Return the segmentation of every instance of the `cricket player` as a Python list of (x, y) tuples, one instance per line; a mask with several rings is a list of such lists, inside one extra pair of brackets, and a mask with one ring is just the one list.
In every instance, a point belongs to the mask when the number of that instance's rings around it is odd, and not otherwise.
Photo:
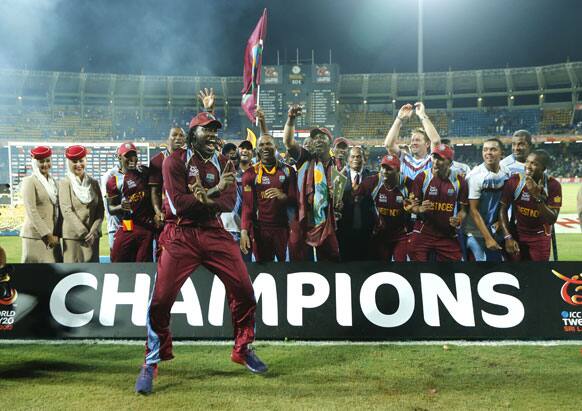
[[(399, 156), (401, 161), (401, 174), (414, 180), (417, 175), (425, 170), (430, 170), (432, 165), (432, 157), (428, 152), (441, 143), (441, 139), (437, 131), (432, 122), (426, 113), (424, 103), (418, 102), (413, 105), (407, 104), (401, 107), (389, 131), (386, 136), (384, 144), (389, 153)], [(420, 120), (423, 127), (414, 129), (411, 134), (409, 147), (410, 153), (400, 149), (397, 142), (402, 125), (406, 120), (410, 119), (414, 112)]]
[(258, 154), (260, 158), (259, 162), (245, 171), (242, 181), (243, 191), (242, 218), (240, 249), (246, 255), (253, 244), (252, 249), (256, 262), (265, 262), (274, 261), (275, 256), (280, 263), (286, 259), (288, 238), (289, 238), (289, 219), (287, 211), (288, 204), (296, 202), (296, 172), (289, 166), (277, 160), (275, 156), (275, 140), (270, 134), (263, 134), (258, 141)]
[[(525, 172), (512, 175), (506, 183), (501, 197), (500, 214), (500, 219), (505, 241), (505, 249), (512, 261), (528, 260), (533, 261), (548, 261), (550, 256), (551, 242), (551, 226), (556, 222), (562, 202), (562, 190), (559, 182), (545, 173), (550, 160), (549, 154), (543, 150), (536, 150), (528, 155), (525, 164)], [(512, 219), (515, 219), (515, 227), (509, 225), (508, 206), (513, 206)]]
[(180, 127), (171, 127), (166, 143), (166, 149), (162, 151), (152, 158), (151, 157), (149, 168), (149, 184), (151, 192), (151, 199), (153, 208), (155, 213), (154, 218), (154, 222), (158, 230), (162, 228), (164, 220), (164, 214), (162, 208), (163, 179), (162, 174), (162, 165), (165, 158), (166, 158), (177, 149), (182, 147), (185, 142), (185, 131)]
[(482, 148), (483, 163), (473, 169), (466, 177), (468, 184), (469, 192), (470, 218), (465, 229), (467, 233), (467, 247), (472, 253), (475, 261), (503, 261), (502, 250), (503, 236), (498, 226), (499, 214), (499, 204), (504, 186), (509, 177), (509, 171), (499, 163), (503, 154), (503, 144), (498, 138), (492, 138), (485, 141)]
[(454, 158), (454, 151), (448, 146), (441, 144), (432, 149), (432, 169), (419, 174), (414, 180), (411, 197), (421, 203), (413, 206), (411, 211), (419, 216), (414, 226), (413, 234), (410, 239), (408, 251), (411, 260), (424, 262), (428, 261), (430, 251), (435, 252), (437, 261), (461, 261), (462, 257), (461, 247), (457, 239), (457, 230), (466, 216), (468, 203), (468, 187), (464, 178), (451, 170), (451, 164)]
[(135, 391), (145, 395), (152, 391), (154, 375), (159, 362), (173, 358), (170, 325), (170, 311), (183, 284), (190, 275), (201, 265), (217, 275), (224, 284), (231, 313), (235, 340), (231, 355), (231, 360), (245, 366), (253, 373), (263, 373), (267, 371), (267, 367), (249, 346), (254, 340), (256, 302), (252, 285), (238, 246), (222, 225), (219, 213), (232, 211), (236, 200), (235, 177), (234, 168), (226, 158), (215, 151), (218, 130), (222, 125), (211, 113), (201, 112), (191, 120), (185, 149), (179, 148), (164, 160), (163, 164), (165, 225), (160, 238), (158, 269), (147, 315), (147, 337), (145, 361), (136, 382)]
[(512, 137), (512, 154), (502, 159), (500, 163), (501, 166), (509, 170), (511, 175), (525, 172), (525, 163), (528, 156), (531, 152), (533, 148), (532, 136), (530, 132), (524, 129), (515, 131)]
[(373, 201), (376, 216), (370, 246), (371, 255), (369, 257), (387, 262), (393, 261), (398, 262), (405, 262), (407, 258), (407, 221), (410, 217), (407, 200), (412, 186), (412, 180), (400, 174), (400, 160), (396, 155), (388, 154), (383, 157), (380, 163), (380, 169), (378, 173), (363, 180), (362, 184), (355, 190), (354, 197), (370, 196)]
[(110, 176), (106, 184), (107, 198), (107, 207), (110, 214), (120, 216), (121, 224), (115, 233), (113, 247), (111, 251), (111, 262), (153, 262), (153, 245), (154, 213), (150, 197), (150, 192), (148, 184), (149, 178), (149, 168), (138, 164), (137, 148), (133, 143), (127, 142), (120, 145), (117, 151), (120, 164), (119, 172)]
[(297, 196), (298, 210), (298, 233), (302, 234), (305, 248), (315, 247), (317, 261), (339, 261), (339, 248), (336, 233), (335, 209), (338, 202), (334, 204), (333, 193), (333, 183), (331, 177), (331, 169), (336, 166), (335, 158), (330, 155), (330, 149), (333, 139), (331, 132), (326, 128), (315, 128), (310, 131), (311, 143), (309, 151), (299, 145), (294, 136), (296, 117), (302, 114), (301, 106), (294, 105), (289, 108), (287, 121), (284, 129), (283, 140), (289, 155), (297, 161), (298, 177), (298, 192)]

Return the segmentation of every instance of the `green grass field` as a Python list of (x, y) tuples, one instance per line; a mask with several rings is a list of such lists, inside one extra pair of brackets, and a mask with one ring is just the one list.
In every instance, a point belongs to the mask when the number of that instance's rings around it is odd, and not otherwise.
[(133, 387), (143, 355), (142, 346), (103, 345), (4, 345), (0, 343), (0, 384), (6, 405), (12, 410), (29, 409), (167, 409), (399, 409), (422, 410), (479, 409), (518, 409), (573, 410), (581, 397), (576, 377), (582, 375), (582, 358), (579, 346), (449, 346), (447, 351), (441, 345), (317, 346), (284, 345), (274, 346), (258, 345), (258, 352), (271, 368), (265, 376), (256, 376), (229, 360), (230, 347), (224, 346), (176, 346), (176, 360), (161, 364), (153, 395), (145, 397), (134, 394)]

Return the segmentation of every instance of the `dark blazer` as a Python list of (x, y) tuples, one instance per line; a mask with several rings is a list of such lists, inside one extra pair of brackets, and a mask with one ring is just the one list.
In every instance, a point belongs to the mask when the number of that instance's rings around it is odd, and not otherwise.
[[(367, 259), (368, 253), (368, 245), (370, 240), (374, 222), (374, 207), (373, 200), (369, 197), (362, 197), (355, 199), (353, 195), (352, 184), (352, 174), (348, 167), (347, 175), (348, 179), (342, 200), (343, 202), (342, 217), (338, 222), (337, 236), (340, 249), (340, 255), (343, 261)], [(365, 178), (375, 173), (369, 170), (365, 168), (362, 170), (360, 182)]]

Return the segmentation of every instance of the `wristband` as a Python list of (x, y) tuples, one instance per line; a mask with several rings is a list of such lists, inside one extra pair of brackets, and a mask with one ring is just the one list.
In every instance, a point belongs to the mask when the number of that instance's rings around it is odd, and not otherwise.
[(512, 235), (510, 234), (509, 234), (505, 236), (504, 237), (505, 240), (512, 239)]

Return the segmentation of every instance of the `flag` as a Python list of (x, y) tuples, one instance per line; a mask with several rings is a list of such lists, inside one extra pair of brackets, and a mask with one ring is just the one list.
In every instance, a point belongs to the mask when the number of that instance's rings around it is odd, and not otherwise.
[(258, 99), (258, 87), (260, 83), (263, 45), (263, 40), (266, 35), (267, 17), (267, 9), (265, 8), (262, 15), (248, 40), (245, 51), (244, 60), (243, 85), (241, 106), (250, 120), (255, 123), (255, 112)]
[(247, 128), (246, 129), (247, 133), (246, 140), (251, 142), (253, 149), (257, 147), (256, 146), (257, 138), (255, 134), (251, 129)]

